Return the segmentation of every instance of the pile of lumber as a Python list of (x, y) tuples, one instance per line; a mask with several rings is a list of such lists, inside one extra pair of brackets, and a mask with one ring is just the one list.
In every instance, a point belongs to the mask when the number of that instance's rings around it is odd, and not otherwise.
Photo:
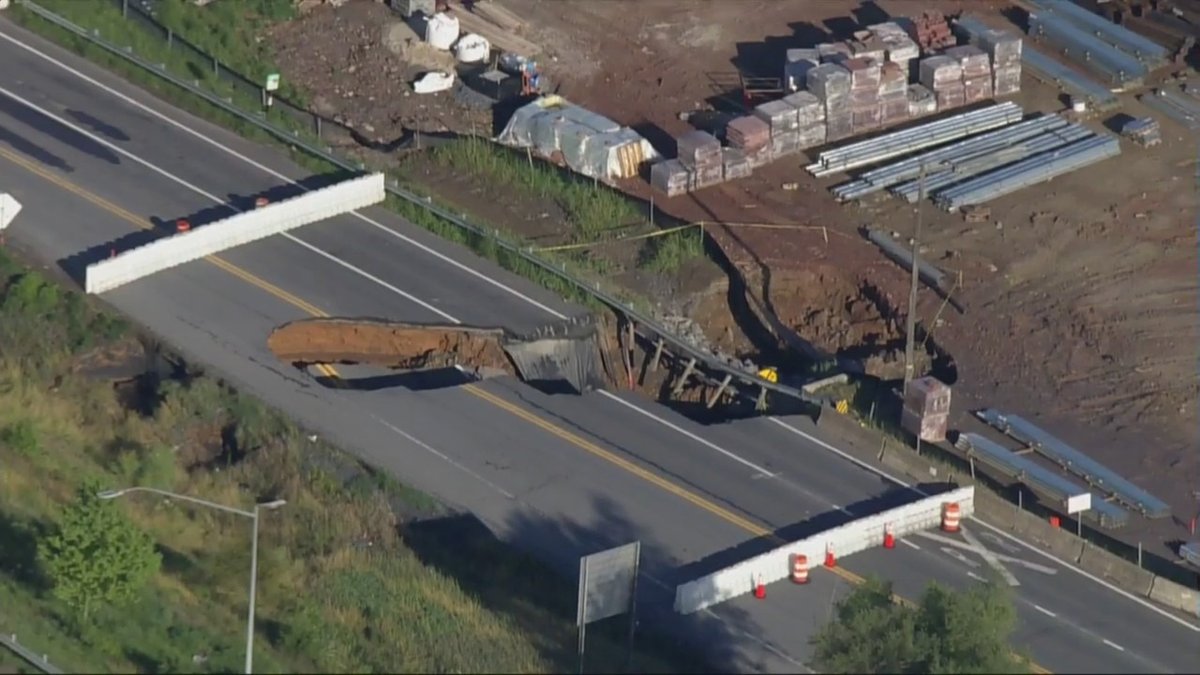
[(451, 14), (459, 20), (462, 33), (475, 33), (487, 39), (494, 48), (532, 58), (540, 53), (541, 47), (519, 35), (528, 28), (526, 22), (494, 0), (478, 0), (471, 2), (457, 0), (449, 5)]

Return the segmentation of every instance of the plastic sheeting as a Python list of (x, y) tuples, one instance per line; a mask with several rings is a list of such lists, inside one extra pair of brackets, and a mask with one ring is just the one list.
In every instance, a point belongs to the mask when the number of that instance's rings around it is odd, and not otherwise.
[(606, 117), (570, 103), (558, 96), (546, 96), (519, 108), (497, 138), (497, 142), (512, 147), (532, 149), (540, 155), (549, 158), (559, 152), (569, 168), (588, 177), (603, 179), (626, 178), (636, 176), (641, 165), (659, 158), (659, 154), (648, 141), (632, 130), (621, 126)]
[(432, 46), (440, 50), (449, 51), (459, 37), (460, 28), (458, 19), (445, 13), (437, 13), (426, 22), (425, 40)]
[(487, 61), (491, 48), (490, 42), (484, 37), (473, 33), (462, 36), (454, 46), (455, 57), (461, 63), (474, 63)]

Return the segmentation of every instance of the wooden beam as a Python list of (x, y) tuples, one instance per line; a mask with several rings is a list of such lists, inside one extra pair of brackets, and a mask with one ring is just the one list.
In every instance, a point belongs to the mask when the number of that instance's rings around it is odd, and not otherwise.
[(719, 398), (730, 383), (732, 379), (732, 375), (727, 375), (722, 382), (710, 397), (707, 403), (707, 408), (709, 409), (713, 408)]
[(654, 372), (657, 370), (665, 345), (663, 338), (659, 338), (657, 342), (652, 361), (650, 365), (650, 371)]
[(679, 377), (671, 393), (676, 396), (680, 394), (688, 378), (694, 370), (696, 363), (696, 359), (692, 357), (689, 361), (683, 372)]

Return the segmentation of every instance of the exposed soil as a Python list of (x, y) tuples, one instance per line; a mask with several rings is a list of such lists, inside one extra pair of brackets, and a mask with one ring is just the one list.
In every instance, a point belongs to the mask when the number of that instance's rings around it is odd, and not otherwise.
[(276, 328), (268, 338), (268, 348), (283, 362), (303, 365), (322, 363), (359, 363), (406, 370), (460, 366), (502, 370), (511, 374), (516, 373), (500, 345), (504, 334), (501, 329), (468, 328), (447, 326), (412, 325), (386, 321), (328, 318), (296, 320)]
[[(1026, 416), (1167, 501), (1185, 522), (1197, 508), (1192, 492), (1200, 481), (1196, 367), (1200, 328), (1196, 211), (1194, 137), (1125, 93), (1122, 113), (1160, 118), (1164, 143), (1149, 150), (1124, 143), (1121, 157), (992, 202), (990, 221), (975, 224), (927, 207), (922, 244), (924, 257), (961, 281), (953, 295), (968, 311), (961, 316), (928, 290), (921, 290), (917, 316), (941, 353), (954, 354), (956, 411), (990, 406)], [(826, 190), (846, 177), (814, 180), (802, 168), (811, 158), (800, 155), (760, 168), (754, 176), (675, 199), (654, 196), (655, 209), (681, 222), (707, 222), (721, 267), (698, 265), (693, 280), (655, 280), (628, 270), (616, 271), (613, 280), (652, 295), (663, 304), (695, 319), (714, 346), (740, 356), (787, 355), (778, 345), (877, 359), (867, 370), (894, 377), (894, 348), (903, 328), (909, 277), (857, 234), (864, 224), (908, 238), (915, 222), (915, 208), (890, 198), (859, 205), (838, 206)], [(857, 1), (705, 3), (701, 12), (677, 2), (638, 3), (502, 0), (531, 26), (526, 37), (546, 47), (540, 64), (561, 95), (642, 132), (668, 157), (675, 153), (671, 136), (689, 129), (679, 113), (725, 108), (738, 68), (757, 75), (774, 75), (786, 49), (822, 41), (831, 28), (842, 37)], [(316, 12), (273, 35), (284, 55), (285, 75), (309, 88), (328, 109), (393, 138), (401, 126), (462, 131), (484, 129), (484, 121), (459, 109), (451, 95), (404, 96), (407, 74), (423, 67), (414, 51), (405, 62), (381, 43), (387, 13), (366, 1)], [(563, 222), (554, 204), (488, 189), (476, 179), (427, 170), (436, 190), (486, 220), (532, 238), (562, 236), (547, 224)], [(951, 13), (964, 8), (999, 26), (1004, 2), (880, 2), (883, 11), (902, 16), (935, 7)], [(1061, 93), (1026, 76), (1018, 101), (1028, 112), (1062, 110)], [(630, 181), (620, 187), (640, 200), (652, 197), (645, 181)], [(1145, 527), (1166, 540), (1181, 534), (1168, 523)], [(1086, 122), (1099, 130), (1115, 123), (1103, 118)], [(880, 20), (859, 14), (860, 24)]]

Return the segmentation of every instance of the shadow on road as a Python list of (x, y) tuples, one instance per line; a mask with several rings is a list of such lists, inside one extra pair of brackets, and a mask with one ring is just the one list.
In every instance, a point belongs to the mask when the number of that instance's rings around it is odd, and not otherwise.
[(556, 627), (572, 627), (576, 614), (580, 556), (641, 540), (641, 573), (638, 589), (636, 655), (631, 665), (627, 659), (628, 617), (624, 615), (588, 624), (585, 669), (590, 672), (748, 672), (755, 669), (738, 656), (740, 635), (732, 627), (746, 622), (736, 607), (723, 611), (724, 621), (708, 615), (681, 617), (673, 613), (674, 584), (671, 580), (677, 561), (630, 519), (621, 504), (597, 496), (586, 509), (591, 513), (588, 524), (546, 517), (528, 507), (506, 523), (504, 539), (522, 553), (513, 553), (474, 515), (458, 515), (409, 524), (403, 529), (406, 542), (425, 563), (456, 579), (460, 586), (490, 609), (513, 618), (530, 635), (539, 636), (538, 649), (563, 673), (577, 669), (577, 635), (574, 629), (547, 632), (545, 615), (557, 617)]
[(61, 123), (6, 96), (0, 95), (0, 113), (5, 115), (39, 132), (69, 145), (82, 152), (113, 165), (120, 165), (120, 158), (108, 148), (85, 135), (68, 127)]
[(67, 109), (66, 114), (78, 123), (89, 128), (93, 131), (116, 141), (128, 141), (132, 138), (122, 130), (101, 120), (86, 112), (72, 109)]
[(0, 126), (0, 142), (9, 146), (18, 152), (34, 160), (39, 163), (66, 173), (72, 173), (76, 169), (63, 158), (16, 134), (4, 127)]

